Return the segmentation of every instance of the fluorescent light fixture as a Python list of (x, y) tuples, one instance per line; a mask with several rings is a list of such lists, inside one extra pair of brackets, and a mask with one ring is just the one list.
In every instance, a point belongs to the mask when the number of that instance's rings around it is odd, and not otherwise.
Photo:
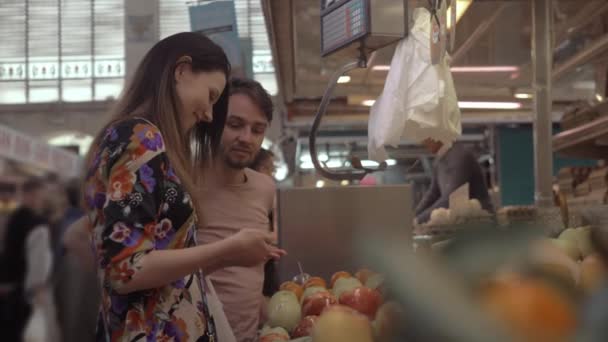
[(529, 99), (533, 98), (533, 94), (527, 93), (518, 93), (514, 94), (514, 97), (518, 99)]
[(347, 180), (342, 180), (340, 183), (341, 186), (345, 186), (349, 185), (349, 181)]
[(385, 161), (388, 166), (393, 166), (397, 164), (397, 161), (394, 159), (389, 159)]
[(463, 101), (459, 101), (458, 104), (461, 109), (518, 109), (522, 108), (522, 104), (518, 102), (481, 102)]
[[(469, 8), (473, 1), (474, 0), (456, 0), (456, 23), (458, 23), (463, 15), (464, 15)], [(451, 12), (452, 11), (448, 10), (447, 19), (447, 27), (450, 28), (452, 27), (451, 16)]]
[[(449, 69), (454, 73), (498, 73), (502, 72), (507, 73), (512, 73), (517, 72), (520, 70), (518, 66), (456, 66)], [(390, 65), (377, 65), (372, 68), (372, 70), (377, 71), (390, 71)]]
[(596, 98), (599, 102), (603, 102), (604, 101), (604, 97), (600, 94), (596, 94)]
[(321, 188), (325, 186), (325, 182), (322, 180), (318, 180), (316, 183), (316, 187), (319, 188)]
[(378, 167), (379, 165), (379, 163), (375, 161), (369, 160), (362, 160), (361, 163), (363, 167)]
[(300, 168), (306, 170), (314, 169), (314, 164), (310, 161), (305, 161), (300, 164)]
[(362, 103), (362, 105), (370, 107), (374, 105), (375, 101), (376, 100), (372, 100), (370, 99), (368, 100), (364, 100)]
[(386, 71), (390, 70), (390, 65), (376, 65), (372, 67), (373, 72), (374, 71)]
[(311, 162), (312, 159), (311, 158), (310, 154), (302, 154), (299, 159), (301, 163)]
[(340, 161), (336, 160), (330, 160), (324, 165), (329, 168), (338, 168), (342, 167), (342, 163)]
[(488, 73), (509, 72), (519, 72), (519, 66), (458, 66), (456, 67), (451, 67), (450, 70), (454, 73)]
[(340, 76), (337, 82), (338, 83), (342, 84), (345, 83), (349, 83), (351, 81), (351, 77), (349, 76)]

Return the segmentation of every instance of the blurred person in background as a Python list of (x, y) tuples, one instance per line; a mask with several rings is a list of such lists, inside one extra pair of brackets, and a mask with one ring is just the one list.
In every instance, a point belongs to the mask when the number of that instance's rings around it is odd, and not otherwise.
[(271, 151), (263, 148), (261, 148), (255, 159), (250, 167), (252, 169), (258, 172), (266, 175), (272, 178), (274, 177), (275, 170), (275, 166), (274, 155)]
[(440, 141), (429, 138), (423, 141), (422, 143), (430, 153), (436, 156), (434, 163), (432, 179), (430, 187), (416, 208), (415, 212), (417, 220), (419, 224), (429, 222), (432, 211), (439, 208), (449, 208), (449, 199), (451, 194), (465, 184), (469, 184), (469, 198), (478, 200), (483, 210), (494, 213), (494, 208), (488, 190), (484, 175), (482, 170), (474, 155), (465, 147), (461, 144), (456, 143), (448, 149), (444, 148), (444, 144)]
[[(234, 235), (245, 229), (253, 229), (261, 233), (269, 234), (270, 222), (269, 216), (272, 210), (275, 193), (275, 186), (272, 179), (249, 168), (254, 161), (260, 150), (266, 131), (272, 119), (273, 105), (271, 98), (264, 88), (257, 81), (246, 79), (233, 79), (230, 83), (230, 94), (227, 119), (217, 155), (211, 168), (205, 170), (206, 181), (201, 189), (201, 193), (205, 225), (198, 231), (199, 243), (204, 244), (214, 243)], [(234, 333), (238, 342), (257, 341), (258, 326), (260, 321), (260, 315), (264, 302), (262, 291), (264, 280), (264, 262), (270, 259), (244, 266), (238, 266), (221, 269), (210, 275)]]
[[(90, 247), (90, 241), (86, 226), (88, 219), (81, 208), (81, 184), (76, 178), (67, 182), (64, 187), (67, 206), (63, 212), (59, 228), (59, 242), (55, 249), (56, 265), (53, 273), (58, 322), (62, 331), (63, 342), (94, 341), (100, 293)], [(74, 224), (85, 224), (80, 230), (69, 229)], [(68, 236), (70, 231), (85, 232), (79, 236)], [(73, 242), (74, 238), (85, 243)]]
[(50, 278), (53, 262), (51, 247), (50, 217), (53, 211), (50, 189), (41, 178), (30, 178), (22, 184), (21, 204), (8, 218), (6, 223), (5, 244), (0, 260), (0, 318), (2, 329), (2, 340), (11, 341), (23, 341), (30, 337), (42, 341), (57, 341), (58, 337), (53, 305), (52, 287), (50, 283)]
[(209, 285), (205, 276), (219, 269), (232, 266), (253, 266), (278, 255), (278, 249), (272, 245), (272, 235), (251, 229), (245, 229), (220, 241), (198, 245), (195, 240), (199, 217), (206, 218), (209, 213), (203, 211), (197, 189), (202, 180), (199, 170), (206, 168), (211, 153), (216, 153), (226, 120), (228, 101), (227, 81), (231, 68), (224, 51), (204, 35), (187, 32), (173, 35), (156, 43), (144, 57), (118, 102), (111, 120), (95, 138), (86, 161), (85, 206), (92, 228), (93, 248), (102, 295), (98, 333), (98, 341), (215, 341), (230, 342), (231, 328), (216, 326), (219, 311), (211, 312)]

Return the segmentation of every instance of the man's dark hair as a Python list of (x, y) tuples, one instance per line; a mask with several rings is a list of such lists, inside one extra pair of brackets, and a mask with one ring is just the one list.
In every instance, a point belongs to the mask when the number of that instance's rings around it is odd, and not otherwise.
[(41, 179), (36, 177), (29, 177), (22, 185), (22, 191), (25, 193), (30, 193), (43, 188), (45, 182)]
[(261, 148), (253, 162), (250, 168), (254, 170), (259, 171), (260, 166), (261, 166), (264, 161), (270, 159), (271, 161), (274, 157), (274, 153), (266, 149), (262, 148)]
[(241, 94), (248, 96), (260, 109), (265, 115), (269, 123), (272, 122), (274, 106), (270, 95), (259, 82), (251, 79), (237, 78), (232, 78), (230, 82), (230, 95)]

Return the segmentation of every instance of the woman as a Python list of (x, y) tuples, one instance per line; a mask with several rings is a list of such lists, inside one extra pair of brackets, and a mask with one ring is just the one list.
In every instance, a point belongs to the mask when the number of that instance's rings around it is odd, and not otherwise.
[(147, 53), (118, 103), (111, 121), (93, 142), (94, 149), (88, 155), (85, 191), (86, 206), (92, 227), (92, 236), (102, 291), (98, 332), (98, 340), (127, 341), (144, 340), (163, 341), (217, 341), (213, 317), (209, 313), (203, 274), (228, 266), (250, 266), (281, 256), (284, 252), (271, 246), (272, 235), (245, 229), (227, 239), (209, 245), (195, 246), (195, 233), (198, 219), (205, 215), (197, 210), (200, 206), (195, 189), (199, 182), (196, 175), (217, 147), (225, 121), (227, 108), (227, 93), (225, 89), (230, 67), (223, 50), (207, 38), (197, 33), (180, 33), (160, 41)]

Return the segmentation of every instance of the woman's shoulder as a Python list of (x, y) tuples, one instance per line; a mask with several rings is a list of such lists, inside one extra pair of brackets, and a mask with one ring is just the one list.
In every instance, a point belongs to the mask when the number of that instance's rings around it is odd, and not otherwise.
[(145, 119), (144, 118), (130, 118), (113, 123), (105, 130), (102, 145), (111, 150), (120, 149), (133, 150), (138, 153), (160, 153), (164, 152), (165, 146), (163, 137), (161, 132), (156, 125)]

